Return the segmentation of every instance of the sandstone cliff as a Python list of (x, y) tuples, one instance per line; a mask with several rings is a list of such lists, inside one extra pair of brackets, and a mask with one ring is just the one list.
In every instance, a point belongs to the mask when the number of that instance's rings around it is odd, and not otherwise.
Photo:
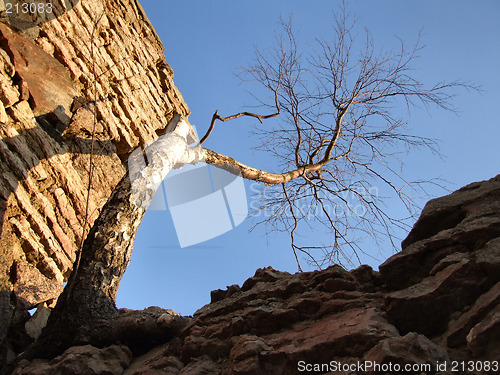
[[(198, 310), (192, 318), (178, 316), (172, 311), (154, 307), (141, 311), (122, 310), (116, 330), (120, 331), (121, 340), (99, 348), (88, 345), (73, 347), (51, 361), (43, 360), (25, 361), (16, 369), (15, 374), (213, 374), (289, 374), (304, 373), (359, 374), (372, 373), (370, 368), (339, 370), (332, 367), (314, 371), (300, 371), (314, 365), (328, 364), (332, 361), (348, 365), (370, 361), (381, 366), (430, 365), (429, 369), (413, 367), (407, 374), (457, 374), (493, 374), (500, 358), (500, 175), (488, 181), (471, 184), (449, 195), (429, 202), (403, 244), (403, 249), (380, 266), (380, 273), (364, 265), (349, 273), (337, 265), (323, 271), (292, 274), (268, 268), (259, 270), (241, 286), (236, 285), (212, 292), (212, 302)], [(483, 366), (481, 372), (462, 369), (463, 360), (478, 366)], [(446, 371), (436, 371), (436, 363), (447, 364)], [(458, 361), (456, 371), (452, 371), (453, 361)], [(375, 373), (401, 373), (386, 370)]]
[[(0, 228), (0, 342), (4, 341), (9, 326), (27, 309), (57, 297), (72, 268), (76, 250), (81, 240), (89, 172), (89, 159), (94, 113), (97, 118), (93, 179), (89, 202), (90, 226), (115, 186), (126, 172), (122, 162), (137, 145), (155, 139), (175, 113), (189, 115), (189, 109), (173, 83), (173, 72), (165, 61), (162, 45), (137, 0), (71, 0), (73, 8), (57, 19), (41, 24), (21, 27), (2, 13), (0, 29), (0, 215), (2, 224)], [(60, 8), (69, 1), (53, 0), (54, 7)]]

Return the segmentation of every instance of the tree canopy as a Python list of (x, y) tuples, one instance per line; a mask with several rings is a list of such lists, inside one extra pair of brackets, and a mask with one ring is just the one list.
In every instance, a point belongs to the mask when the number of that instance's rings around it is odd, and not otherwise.
[[(281, 20), (282, 32), (277, 35), (274, 48), (269, 51), (256, 50), (254, 63), (243, 70), (240, 76), (242, 80), (256, 82), (269, 94), (265, 97), (256, 97), (259, 106), (271, 113), (266, 115), (248, 112), (223, 117), (216, 111), (201, 144), (209, 137), (217, 121), (226, 121), (245, 116), (255, 117), (259, 121), (254, 132), (259, 136), (259, 149), (276, 158), (282, 170), (276, 173), (247, 166), (229, 157), (205, 148), (205, 159), (209, 163), (231, 168), (245, 178), (262, 182), (268, 186), (257, 210), (258, 224), (264, 224), (270, 230), (286, 231), (290, 233), (290, 243), (301, 271), (299, 252), (317, 268), (336, 263), (344, 264), (355, 263), (361, 250), (357, 242), (368, 236), (376, 241), (386, 238), (396, 247), (394, 228), (408, 229), (408, 222), (401, 218), (393, 217), (383, 202), (389, 197), (381, 196), (379, 186), (389, 190), (406, 208), (409, 218), (414, 218), (418, 210), (414, 195), (425, 193), (425, 185), (439, 182), (434, 180), (422, 181), (404, 176), (404, 154), (417, 148), (440, 154), (436, 140), (413, 134), (407, 127), (407, 117), (414, 108), (430, 110), (434, 107), (454, 111), (452, 100), (458, 88), (477, 89), (474, 85), (462, 81), (440, 82), (428, 85), (416, 78), (415, 63), (422, 48), (420, 34), (411, 48), (398, 38), (399, 49), (393, 50), (377, 50), (372, 36), (368, 30), (358, 33), (356, 22), (344, 5), (334, 18), (333, 34), (329, 40), (318, 39), (304, 48), (299, 42), (291, 20)], [(310, 227), (320, 228), (331, 237), (311, 243), (311, 236), (301, 240), (300, 234), (309, 231)], [(258, 211), (266, 211), (263, 220)]]

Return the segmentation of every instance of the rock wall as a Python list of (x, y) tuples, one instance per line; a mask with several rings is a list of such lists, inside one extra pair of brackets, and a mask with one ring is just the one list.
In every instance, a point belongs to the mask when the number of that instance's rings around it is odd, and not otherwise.
[[(96, 120), (92, 183), (89, 202), (89, 226), (93, 222), (115, 186), (125, 173), (123, 162), (134, 148), (157, 137), (176, 112), (188, 116), (189, 109), (173, 83), (173, 72), (166, 62), (162, 52), (164, 48), (138, 2), (134, 0), (71, 0), (72, 9), (53, 21), (19, 29), (19, 24), (1, 14), (0, 21), (0, 330), (0, 343), (6, 336), (9, 325), (16, 322), (16, 306), (20, 312), (57, 297), (72, 268), (76, 250), (80, 244), (84, 222), (91, 150), (91, 134), (95, 116)], [(52, 0), (55, 9), (60, 9), (69, 0)]]
[[(52, 361), (38, 360), (22, 362), (14, 373), (18, 375), (53, 374), (119, 374), (130, 375), (153, 374), (297, 374), (301, 373), (342, 374), (489, 374), (498, 373), (500, 356), (500, 175), (488, 181), (471, 184), (447, 196), (429, 202), (403, 244), (403, 249), (380, 266), (380, 273), (365, 265), (349, 272), (335, 265), (323, 271), (290, 274), (269, 268), (260, 269), (241, 286), (235, 285), (211, 292), (212, 302), (198, 310), (192, 318), (176, 316), (174, 312), (155, 307), (140, 311), (122, 310), (117, 327), (122, 334), (120, 340), (102, 348), (87, 346), (72, 347)], [(365, 361), (379, 365), (381, 372), (365, 366)], [(458, 366), (452, 371), (453, 360)]]

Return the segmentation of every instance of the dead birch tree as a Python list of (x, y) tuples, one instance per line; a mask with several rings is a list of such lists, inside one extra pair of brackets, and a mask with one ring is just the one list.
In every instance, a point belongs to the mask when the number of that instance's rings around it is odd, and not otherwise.
[[(385, 53), (376, 51), (371, 35), (366, 31), (361, 49), (356, 42), (354, 27), (344, 8), (335, 19), (334, 34), (330, 41), (319, 39), (307, 57), (302, 54), (290, 22), (282, 22), (283, 34), (276, 39), (276, 48), (269, 53), (257, 51), (255, 64), (244, 71), (244, 76), (260, 84), (269, 94), (269, 98), (259, 98), (260, 104), (269, 110), (268, 116), (245, 111), (225, 118), (215, 112), (207, 131), (195, 148), (189, 148), (187, 139), (192, 129), (178, 117), (157, 144), (151, 163), (138, 171), (139, 177), (126, 175), (118, 185), (83, 243), (81, 257), (40, 338), (21, 358), (53, 357), (71, 345), (89, 343), (103, 345), (118, 338), (113, 332), (120, 321), (115, 302), (118, 285), (130, 260), (135, 234), (156, 187), (174, 165), (203, 161), (240, 174), (243, 178), (260, 182), (273, 191), (260, 202), (259, 209), (270, 213), (261, 221), (273, 230), (287, 231), (300, 270), (299, 252), (320, 269), (325, 264), (349, 261), (361, 251), (356, 241), (366, 236), (376, 239), (384, 237), (394, 242), (393, 227), (405, 228), (405, 222), (391, 216), (384, 206), (384, 201), (372, 187), (384, 184), (412, 215), (416, 212), (412, 193), (422, 188), (423, 182), (406, 179), (400, 171), (402, 163), (400, 152), (417, 148), (438, 152), (435, 141), (409, 133), (404, 118), (398, 116), (420, 105), (426, 108), (434, 106), (452, 111), (451, 101), (457, 88), (478, 89), (472, 85), (461, 82), (443, 82), (427, 86), (414, 77), (412, 65), (421, 49), (419, 42), (409, 49), (401, 42), (399, 50)], [(252, 117), (259, 121), (256, 131), (263, 138), (258, 147), (279, 160), (282, 171), (264, 170), (245, 165), (235, 159), (204, 147), (218, 121), (232, 120), (243, 116)], [(319, 227), (332, 237), (328, 241), (317, 244), (299, 244), (299, 236), (304, 228)], [(134, 180), (138, 188), (139, 195), (134, 193)]]
[[(367, 237), (375, 240), (388, 239), (396, 249), (394, 228), (408, 229), (408, 222), (392, 216), (378, 190), (388, 190), (403, 204), (412, 219), (418, 211), (414, 194), (425, 193), (425, 185), (433, 182), (408, 179), (402, 172), (405, 151), (423, 149), (439, 154), (437, 143), (432, 139), (411, 134), (404, 117), (417, 107), (428, 109), (432, 106), (447, 110), (453, 110), (451, 102), (457, 88), (478, 89), (472, 85), (462, 82), (439, 82), (429, 86), (415, 78), (414, 64), (421, 50), (420, 37), (410, 49), (399, 39), (399, 49), (392, 51), (376, 51), (372, 36), (366, 30), (361, 42), (356, 36), (355, 23), (344, 8), (335, 16), (334, 31), (331, 40), (317, 40), (315, 46), (304, 49), (299, 46), (291, 21), (281, 22), (283, 32), (276, 40), (275, 48), (268, 52), (257, 50), (254, 64), (243, 71), (243, 79), (257, 82), (269, 93), (268, 99), (258, 97), (258, 103), (273, 114), (262, 116), (247, 112), (225, 117), (215, 113), (207, 133), (201, 140), (202, 145), (210, 135), (217, 120), (224, 121), (243, 116), (251, 116), (259, 120), (255, 131), (261, 136), (258, 148), (275, 157), (283, 169), (276, 173), (247, 166), (229, 157), (204, 148), (206, 162), (234, 168), (245, 178), (269, 185), (257, 211), (266, 212), (265, 217), (256, 224), (266, 224), (268, 230), (289, 231), (292, 248), (300, 271), (299, 252), (317, 268), (334, 263), (358, 263), (359, 241)], [(299, 235), (319, 226), (329, 237), (311, 245), (312, 235), (301, 241)]]

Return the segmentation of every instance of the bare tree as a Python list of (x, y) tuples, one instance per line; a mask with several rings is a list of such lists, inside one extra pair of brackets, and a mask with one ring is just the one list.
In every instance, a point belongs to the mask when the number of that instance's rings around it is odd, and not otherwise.
[[(471, 85), (460, 82), (443, 82), (427, 87), (412, 75), (412, 64), (421, 48), (418, 41), (409, 51), (402, 42), (397, 52), (376, 53), (371, 36), (367, 31), (361, 49), (357, 48), (353, 25), (344, 8), (335, 20), (334, 36), (331, 41), (318, 40), (308, 57), (302, 55), (290, 21), (282, 23), (284, 33), (277, 40), (276, 48), (269, 54), (257, 50), (255, 64), (244, 71), (245, 76), (259, 83), (269, 94), (268, 98), (259, 98), (259, 103), (269, 110), (269, 115), (244, 112), (224, 117), (215, 112), (209, 127), (196, 148), (188, 148), (188, 124), (174, 117), (157, 149), (158, 153), (145, 170), (134, 171), (140, 176), (141, 196), (138, 201), (128, 173), (119, 183), (86, 237), (71, 277), (41, 337), (19, 358), (53, 357), (71, 345), (89, 343), (100, 345), (129, 340), (121, 327), (125, 325), (115, 306), (116, 291), (130, 259), (135, 234), (148, 204), (155, 190), (150, 180), (160, 181), (177, 162), (194, 163), (201, 160), (241, 174), (244, 178), (261, 182), (270, 190), (261, 202), (259, 210), (269, 213), (261, 221), (271, 229), (289, 232), (292, 248), (301, 271), (299, 253), (303, 253), (318, 269), (329, 263), (346, 263), (356, 258), (361, 250), (357, 242), (365, 237), (394, 239), (392, 228), (406, 228), (406, 221), (391, 217), (375, 187), (384, 184), (404, 205), (412, 216), (415, 212), (414, 192), (422, 189), (424, 182), (405, 179), (401, 171), (401, 152), (421, 147), (434, 152), (438, 150), (433, 140), (411, 134), (405, 127), (406, 123), (398, 114), (420, 105), (426, 108), (432, 105), (452, 111), (451, 102), (456, 88), (478, 89)], [(245, 165), (230, 157), (202, 147), (211, 134), (217, 122), (232, 120), (243, 116), (252, 117), (260, 121), (256, 131), (262, 138), (259, 148), (276, 157), (285, 172), (275, 173)], [(327, 243), (305, 244), (299, 243), (301, 233), (318, 226), (332, 237)], [(166, 143), (170, 138), (175, 146), (170, 150)]]
[[(260, 120), (278, 116), (282, 120), (256, 127), (261, 139), (258, 148), (277, 158), (285, 173), (274, 173), (250, 167), (205, 148), (206, 162), (237, 169), (244, 178), (259, 181), (269, 186), (258, 211), (267, 213), (257, 224), (266, 224), (268, 229), (290, 232), (291, 245), (300, 271), (301, 267), (297, 252), (301, 252), (318, 268), (334, 263), (358, 263), (361, 250), (357, 242), (366, 237), (378, 240), (386, 238), (395, 246), (394, 228), (408, 229), (405, 220), (392, 217), (376, 187), (383, 185), (406, 207), (410, 217), (414, 217), (416, 211), (415, 192), (425, 192), (424, 185), (433, 181), (418, 181), (405, 179), (402, 170), (404, 153), (416, 148), (423, 148), (439, 154), (436, 142), (431, 139), (411, 134), (403, 117), (413, 108), (421, 106), (428, 110), (431, 105), (452, 111), (451, 101), (457, 88), (478, 89), (472, 85), (458, 81), (440, 82), (428, 87), (414, 77), (412, 65), (421, 49), (420, 36), (409, 50), (400, 39), (399, 50), (387, 52), (376, 51), (372, 37), (365, 29), (363, 41), (358, 44), (355, 32), (355, 21), (347, 14), (345, 5), (335, 17), (334, 34), (331, 40), (316, 40), (315, 48), (300, 49), (290, 20), (280, 22), (284, 33), (276, 38), (276, 47), (269, 53), (257, 50), (255, 64), (243, 72), (244, 79), (255, 81), (270, 94), (268, 99), (258, 98), (259, 104), (274, 113), (266, 116), (245, 112), (226, 117), (215, 113), (208, 131), (201, 143), (209, 137), (217, 120), (225, 121), (243, 116), (251, 116)], [(326, 242), (300, 244), (300, 234), (319, 224), (332, 237)]]

